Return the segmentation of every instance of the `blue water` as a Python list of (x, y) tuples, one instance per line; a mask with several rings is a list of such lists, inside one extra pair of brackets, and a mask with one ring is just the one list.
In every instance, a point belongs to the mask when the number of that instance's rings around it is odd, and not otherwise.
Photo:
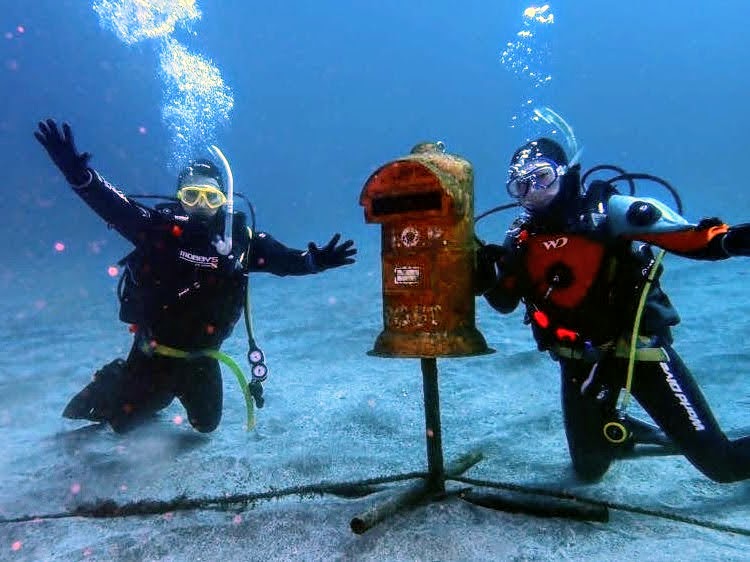
[[(72, 194), (31, 135), (39, 119), (50, 117), (71, 122), (79, 148), (93, 152), (92, 165), (127, 193), (172, 193), (175, 183), (169, 132), (162, 119), (163, 90), (155, 41), (127, 46), (100, 24), (88, 1), (3, 2), (0, 19), (0, 168), (3, 172), (3, 259), (0, 263), (0, 369), (1, 517), (58, 513), (95, 498), (123, 501), (246, 492), (309, 482), (351, 480), (424, 467), (419, 364), (365, 356), (380, 328), (379, 227), (365, 224), (357, 198), (369, 174), (422, 140), (440, 140), (474, 165), (476, 212), (506, 201), (504, 186), (508, 158), (526, 135), (511, 119), (528, 97), (551, 105), (570, 122), (584, 148), (583, 167), (606, 162), (665, 177), (681, 192), (688, 219), (717, 215), (729, 223), (747, 222), (748, 78), (747, 6), (739, 0), (670, 3), (596, 1), (550, 2), (556, 23), (544, 29), (544, 69), (553, 78), (539, 90), (500, 63), (501, 52), (522, 28), (525, 3), (513, 1), (250, 2), (241, 0), (199, 1), (203, 18), (172, 36), (216, 65), (235, 96), (229, 124), (216, 128), (216, 140), (232, 163), (236, 184), (256, 205), (259, 226), (294, 248), (325, 241), (335, 231), (355, 239), (360, 250), (356, 266), (304, 279), (253, 278), (256, 327), (271, 365), (268, 408), (259, 415), (259, 433), (247, 437), (241, 430), (243, 406), (230, 374), (225, 373), (225, 417), (219, 429), (206, 440), (171, 422), (180, 410), (174, 405), (154, 427), (121, 439), (106, 430), (70, 438), (75, 425), (58, 417), (63, 405), (100, 365), (127, 351), (131, 337), (116, 319), (115, 282), (106, 272), (129, 248)], [(419, 508), (356, 538), (347, 529), (349, 519), (370, 505), (367, 499), (274, 502), (239, 515), (200, 511), (181, 516), (84, 521), (66, 519), (0, 526), (0, 558), (17, 560), (182, 559), (443, 560), (662, 558), (742, 560), (749, 545), (747, 536), (621, 511), (606, 525), (498, 514), (451, 502)], [(587, 497), (726, 524), (750, 532), (749, 490), (746, 484), (713, 484), (679, 457), (620, 462), (599, 486), (580, 486), (571, 477), (561, 428), (556, 365), (537, 353), (519, 315), (500, 317), (479, 301), (476, 320), (496, 355), (440, 362), (446, 459), (478, 446), (488, 454), (476, 477), (575, 492)], [(665, 285), (684, 319), (675, 341), (727, 431), (750, 426), (747, 262), (703, 263), (668, 257)], [(477, 226), (483, 239), (498, 241), (512, 215), (505, 213)], [(244, 341), (239, 326), (225, 349), (242, 358)], [(650, 187), (649, 194), (668, 199), (664, 192)]]

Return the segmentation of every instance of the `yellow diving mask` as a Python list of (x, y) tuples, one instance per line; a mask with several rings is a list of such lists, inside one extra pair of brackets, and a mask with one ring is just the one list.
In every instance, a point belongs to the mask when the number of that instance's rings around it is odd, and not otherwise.
[(204, 206), (212, 209), (216, 209), (227, 203), (227, 197), (219, 188), (208, 185), (188, 185), (179, 189), (177, 193), (177, 197), (185, 206), (192, 207), (199, 205), (202, 199)]

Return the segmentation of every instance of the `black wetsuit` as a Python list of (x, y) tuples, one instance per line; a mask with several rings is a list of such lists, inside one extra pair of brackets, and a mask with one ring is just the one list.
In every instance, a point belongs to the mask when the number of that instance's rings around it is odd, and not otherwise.
[[(654, 253), (640, 240), (693, 259), (722, 259), (730, 256), (720, 242), (728, 227), (713, 219), (694, 226), (655, 201), (624, 197), (605, 190), (581, 201), (579, 208), (572, 209), (564, 224), (553, 226), (524, 215), (510, 228), (492, 285), (484, 294), (490, 305), (502, 313), (510, 313), (522, 299), (526, 307), (526, 322), (530, 324), (540, 350), (548, 350), (561, 367), (562, 405), (569, 449), (576, 474), (589, 481), (602, 477), (621, 448), (633, 444), (629, 440), (617, 445), (606, 438), (603, 429), (609, 421), (617, 420), (615, 411), (620, 389), (626, 385), (629, 343), (638, 302)], [(648, 351), (636, 362), (631, 393), (690, 462), (708, 477), (721, 483), (750, 478), (750, 436), (732, 441), (723, 434), (691, 373), (671, 346), (671, 327), (680, 320), (656, 278), (648, 293), (639, 330), (640, 344)], [(616, 352), (616, 342), (627, 344), (625, 351)]]
[(216, 360), (210, 357), (172, 358), (153, 353), (148, 348), (155, 343), (186, 351), (217, 349), (231, 333), (243, 310), (248, 271), (265, 271), (279, 276), (308, 274), (317, 272), (308, 252), (288, 248), (266, 233), (248, 231), (243, 213), (234, 213), (232, 250), (228, 256), (219, 255), (212, 243), (217, 233), (224, 233), (224, 216), (221, 211), (207, 223), (187, 217), (178, 204), (161, 205), (152, 210), (126, 197), (94, 172), (89, 183), (75, 190), (86, 203), (113, 228), (135, 245), (135, 250), (122, 260), (124, 269), (118, 292), (121, 300), (120, 319), (132, 325), (135, 333), (134, 343), (126, 360), (117, 359), (99, 370), (90, 384), (72, 399), (65, 412), (66, 417), (106, 421), (117, 431), (126, 430), (147, 416), (168, 406), (176, 396), (186, 409), (188, 421), (200, 432), (211, 432), (220, 422), (222, 411), (222, 385), (220, 369)]

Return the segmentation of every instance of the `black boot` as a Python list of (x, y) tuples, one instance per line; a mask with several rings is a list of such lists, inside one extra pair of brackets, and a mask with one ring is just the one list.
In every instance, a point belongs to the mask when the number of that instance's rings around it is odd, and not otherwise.
[(96, 422), (103, 422), (108, 421), (113, 417), (115, 404), (113, 399), (116, 395), (124, 372), (125, 360), (117, 359), (103, 367), (94, 374), (93, 381), (72, 398), (62, 413), (63, 417), (70, 419), (84, 419)]
[(650, 456), (664, 456), (681, 454), (679, 449), (660, 428), (644, 421), (626, 414), (620, 414), (620, 418), (628, 433), (628, 438), (626, 443), (626, 447), (622, 447), (618, 452), (618, 456), (625, 458), (630, 458)]
[(664, 433), (661, 429), (656, 426), (626, 414), (622, 414), (624, 422), (632, 436), (636, 444), (643, 444), (667, 446), (671, 446), (672, 442)]

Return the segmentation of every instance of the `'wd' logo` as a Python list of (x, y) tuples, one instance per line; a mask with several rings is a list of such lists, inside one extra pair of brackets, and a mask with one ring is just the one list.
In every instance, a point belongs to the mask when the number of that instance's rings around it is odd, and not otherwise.
[(557, 249), (564, 247), (568, 242), (568, 237), (561, 237), (554, 240), (543, 241), (543, 244), (546, 250), (550, 250)]

